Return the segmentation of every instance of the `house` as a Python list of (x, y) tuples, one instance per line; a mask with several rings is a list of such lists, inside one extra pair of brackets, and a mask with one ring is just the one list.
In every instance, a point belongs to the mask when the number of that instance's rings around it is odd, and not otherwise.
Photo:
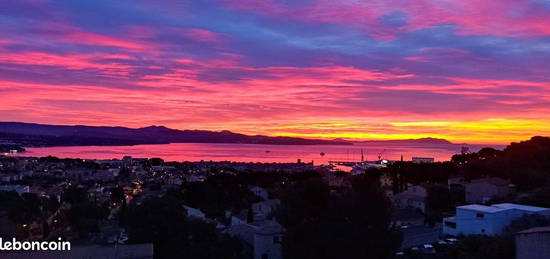
[(119, 168), (111, 168), (109, 169), (97, 170), (92, 176), (94, 180), (99, 181), (113, 181), (118, 174), (119, 174), (120, 170)]
[(186, 182), (204, 182), (206, 178), (206, 176), (201, 175), (189, 174), (187, 175), (184, 176)]
[(250, 185), (249, 190), (257, 196), (263, 199), (263, 200), (267, 200), (269, 199), (269, 195), (267, 190), (261, 187), (257, 186), (251, 186)]
[(180, 186), (183, 182), (183, 180), (181, 178), (173, 176), (171, 176), (164, 180), (165, 184), (170, 185), (176, 186)]
[(28, 193), (30, 191), (30, 187), (29, 186), (17, 185), (0, 185), (0, 191), (8, 191), (6, 192), (14, 191), (18, 193), (20, 195), (24, 193)]
[(550, 227), (537, 227), (522, 231), (517, 233), (515, 237), (516, 245), (516, 259), (546, 258), (550, 258)]
[(270, 216), (278, 207), (280, 204), (280, 200), (278, 199), (270, 199), (272, 200), (267, 200), (259, 202), (253, 203), (251, 207), (255, 215), (257, 214), (261, 214), (266, 217)]
[(443, 219), (443, 233), (451, 236), (481, 234), (494, 236), (495, 235), (500, 235), (512, 221), (525, 215), (533, 214), (537, 214), (545, 216), (550, 216), (550, 208), (537, 207), (517, 204), (505, 203), (488, 206), (475, 204), (456, 207), (456, 216)]
[(0, 181), (5, 182), (11, 182), (18, 181), (23, 179), (23, 175), (21, 174), (2, 174), (4, 175), (0, 175)]
[(448, 184), (448, 188), (451, 189), (456, 186), (461, 186), (463, 189), (466, 184), (467, 183), (464, 178), (464, 177), (459, 176), (457, 177), (450, 177), (447, 182)]
[(256, 230), (254, 237), (254, 259), (282, 259), (282, 241), (283, 229), (281, 225), (275, 222), (269, 222), (272, 224), (267, 224), (263, 225)]
[(183, 205), (186, 211), (188, 216), (203, 220), (206, 219), (206, 216), (201, 210), (187, 206)]
[(410, 186), (408, 189), (400, 193), (394, 195), (392, 198), (394, 205), (397, 209), (403, 209), (412, 208), (419, 209), (422, 213), (426, 213), (426, 199), (428, 194), (426, 188), (422, 186)]
[(415, 163), (434, 163), (435, 161), (435, 159), (434, 158), (424, 157), (412, 157), (412, 162)]
[(465, 198), (467, 203), (486, 203), (490, 201), (494, 197), (504, 197), (510, 193), (510, 181), (502, 179), (493, 177), (494, 178), (486, 178), (473, 180), (469, 183), (465, 183)]
[(231, 211), (226, 211), (226, 218), (230, 218), (230, 225), (231, 227), (239, 225), (243, 225), (248, 223), (247, 219), (248, 213), (248, 209), (243, 209), (245, 210), (242, 210), (238, 213), (234, 215)]
[(282, 246), (281, 244), (284, 231), (283, 227), (277, 222), (268, 220), (264, 220), (262, 221), (256, 221), (252, 223), (242, 224), (232, 226), (225, 230), (225, 233), (240, 238), (248, 244), (253, 249), (253, 259), (282, 259)]

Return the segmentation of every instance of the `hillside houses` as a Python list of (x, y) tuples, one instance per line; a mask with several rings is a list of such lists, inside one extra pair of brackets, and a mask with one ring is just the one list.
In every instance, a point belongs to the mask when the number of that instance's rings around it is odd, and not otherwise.
[(484, 178), (480, 179), (477, 179), (465, 184), (465, 199), (467, 203), (485, 203), (489, 202), (492, 198), (497, 197), (503, 197), (507, 195), (511, 192), (510, 183), (509, 181), (504, 179), (498, 178)]

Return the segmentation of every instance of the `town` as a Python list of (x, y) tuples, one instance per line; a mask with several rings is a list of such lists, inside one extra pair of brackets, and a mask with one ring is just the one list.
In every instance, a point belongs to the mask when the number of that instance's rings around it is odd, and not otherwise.
[(416, 158), (411, 161), (379, 161), (375, 163), (357, 163), (351, 172), (341, 172), (328, 165), (316, 165), (299, 161), (295, 163), (246, 163), (205, 161), (195, 162), (171, 162), (156, 158), (138, 158), (126, 156), (120, 159), (102, 160), (65, 159), (50, 157), (0, 156), (0, 238), (31, 241), (63, 239), (71, 242), (72, 251), (0, 251), (0, 258), (51, 258), (52, 254), (81, 258), (241, 258), (268, 259), (301, 258), (550, 258), (550, 138), (535, 137), (530, 140), (509, 145), (503, 151), (487, 148), (474, 153), (464, 150), (447, 162), (436, 162), (429, 158)]

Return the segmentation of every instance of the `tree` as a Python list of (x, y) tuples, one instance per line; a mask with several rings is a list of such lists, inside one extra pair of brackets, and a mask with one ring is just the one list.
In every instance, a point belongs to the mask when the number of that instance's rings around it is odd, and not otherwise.
[(72, 187), (68, 188), (62, 193), (61, 198), (62, 202), (67, 202), (71, 204), (75, 204), (88, 201), (88, 197), (86, 191), (81, 188)]
[(116, 188), (112, 188), (110, 194), (110, 198), (112, 202), (116, 202), (117, 203), (122, 201), (125, 200), (125, 194), (123, 189), (121, 188), (123, 187), (114, 187)]
[(202, 210), (208, 217), (223, 218), (225, 217), (225, 211), (231, 209), (239, 211), (240, 210), (249, 208), (253, 202), (259, 201), (258, 197), (248, 190), (247, 185), (240, 183), (238, 177), (228, 174), (220, 174), (211, 176), (204, 182), (197, 182), (187, 183), (182, 186), (183, 190), (183, 200), (186, 205)]
[(127, 167), (122, 167), (119, 172), (118, 176), (116, 177), (119, 179), (124, 179), (128, 178), (131, 174), (132, 171)]
[(39, 198), (34, 194), (30, 193), (25, 193), (20, 196), (15, 192), (10, 192), (0, 191), (0, 203), (5, 210), (6, 210), (8, 214), (8, 218), (13, 221), (20, 224), (29, 224), (33, 221), (39, 218), (42, 214), (41, 206), (41, 202)]
[(534, 137), (529, 140), (510, 144), (502, 151), (486, 148), (479, 151), (480, 152), (453, 156), (452, 161), (459, 166), (460, 170), (466, 178), (471, 179), (480, 178), (486, 176), (498, 177), (508, 179), (519, 188), (518, 190), (525, 191), (543, 187), (545, 182), (550, 178), (550, 138), (546, 137)]
[(283, 239), (283, 245), (285, 258), (320, 258), (390, 258), (400, 245), (400, 238), (399, 233), (390, 227), (391, 211), (391, 205), (375, 182), (367, 176), (360, 176), (352, 180), (352, 190), (347, 190), (336, 193), (330, 191), (327, 185), (319, 178), (313, 178), (299, 182), (290, 187), (283, 196), (278, 218), (285, 228), (286, 233)]
[(66, 213), (71, 229), (81, 236), (87, 236), (89, 233), (98, 231), (98, 221), (106, 217), (107, 215), (107, 208), (98, 206), (89, 200), (85, 190), (84, 189), (71, 187), (66, 190), (62, 195), (62, 201), (70, 203), (71, 207)]
[(503, 235), (508, 237), (513, 238), (517, 232), (525, 230), (536, 227), (550, 226), (550, 217), (536, 214), (526, 215), (515, 220), (506, 228)]
[(216, 229), (214, 225), (188, 218), (185, 210), (182, 206), (180, 200), (172, 196), (165, 196), (167, 197), (146, 199), (142, 205), (130, 205), (122, 221), (128, 233), (130, 243), (147, 243), (152, 242), (154, 245), (155, 258), (195, 258), (208, 259), (221, 258), (234, 259), (247, 258), (244, 248), (244, 244), (239, 240), (220, 233)]
[(523, 198), (519, 199), (519, 203), (529, 205), (544, 207), (550, 207), (550, 178), (545, 185), (530, 192), (528, 196)]
[(162, 166), (164, 164), (164, 160), (160, 158), (152, 158), (148, 160), (150, 161), (148, 162), (150, 162), (152, 166)]
[(441, 185), (432, 185), (427, 188), (428, 195), (426, 200), (427, 206), (427, 214), (428, 224), (432, 225), (437, 222), (441, 222), (443, 213), (451, 210), (452, 206), (451, 195), (450, 191), (447, 186)]

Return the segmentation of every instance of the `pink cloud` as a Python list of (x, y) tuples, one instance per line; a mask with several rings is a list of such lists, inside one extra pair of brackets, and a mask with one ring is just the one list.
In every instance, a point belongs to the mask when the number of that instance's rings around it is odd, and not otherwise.
[[(136, 52), (143, 51), (149, 51), (154, 49), (154, 45), (140, 38), (132, 38), (127, 35), (126, 31), (121, 29), (116, 36), (114, 36), (87, 31), (73, 25), (69, 22), (42, 22), (36, 29), (42, 32), (35, 37), (52, 42), (57, 42), (91, 46), (110, 47), (114, 47)], [(11, 36), (17, 38), (16, 34)], [(123, 29), (128, 29), (125, 26)]]
[[(362, 1), (340, 1), (318, 0), (308, 2), (307, 6), (285, 6), (274, 1), (234, 0), (229, 2), (230, 6), (237, 9), (285, 19), (314, 23), (326, 23), (343, 25), (357, 28), (378, 39), (389, 40), (395, 39), (394, 35), (401, 32), (429, 28), (441, 24), (458, 24), (458, 33), (467, 34), (480, 34), (519, 37), (528, 37), (550, 35), (550, 13), (537, 6), (533, 1), (525, 0), (504, 0), (488, 1), (466, 0), (434, 1), (423, 0), (415, 1), (386, 1), (382, 0)], [(407, 23), (403, 26), (389, 26), (379, 21), (383, 16), (393, 12), (400, 12), (407, 15)]]
[(411, 56), (403, 58), (405, 60), (410, 61), (423, 62), (427, 62), (427, 61), (424, 57), (418, 56)]
[(147, 46), (129, 41), (121, 40), (107, 36), (102, 35), (98, 34), (81, 31), (75, 31), (73, 32), (68, 32), (65, 36), (60, 38), (60, 41), (69, 43), (73, 43), (85, 45), (103, 46), (107, 46), (124, 48), (134, 50), (143, 50), (148, 48)]
[(194, 41), (201, 42), (217, 42), (221, 41), (223, 35), (206, 30), (197, 28), (187, 28), (185, 29), (180, 29), (182, 30), (184, 35)]
[(68, 54), (62, 55), (40, 52), (25, 52), (21, 53), (1, 53), (0, 58), (0, 63), (5, 63), (22, 65), (45, 66), (52, 66), (61, 67), (72, 70), (91, 69), (100, 70), (103, 74), (122, 75), (127, 75), (133, 67), (124, 64), (111, 62), (112, 63), (102, 63), (97, 61), (103, 59), (118, 58), (122, 57), (128, 59), (132, 57), (121, 55), (108, 55), (104, 56), (98, 53), (94, 54)]

